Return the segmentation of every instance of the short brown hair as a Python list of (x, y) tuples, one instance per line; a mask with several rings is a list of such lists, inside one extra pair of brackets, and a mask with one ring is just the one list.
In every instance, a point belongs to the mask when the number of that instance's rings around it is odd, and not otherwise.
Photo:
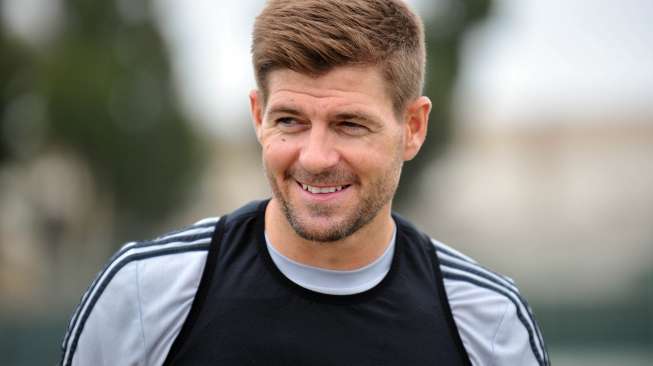
[(338, 66), (353, 65), (379, 65), (388, 86), (388, 92), (396, 112), (402, 111), (407, 102), (421, 95), (423, 86), (425, 62), (425, 51), (423, 26), (418, 16), (410, 10), (402, 0), (270, 0), (255, 22), (253, 34), (252, 57), (256, 81), (265, 101), (267, 97), (267, 75), (275, 69), (289, 69), (300, 73), (319, 76)]

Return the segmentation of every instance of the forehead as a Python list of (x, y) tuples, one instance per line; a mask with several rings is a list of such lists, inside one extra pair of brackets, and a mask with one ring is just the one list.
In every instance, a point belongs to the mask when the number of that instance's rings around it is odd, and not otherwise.
[(383, 78), (379, 68), (375, 66), (342, 66), (333, 69), (324, 74), (316, 76), (299, 73), (288, 69), (281, 69), (270, 72), (268, 80), (268, 108), (281, 103), (302, 103), (302, 101), (319, 104), (327, 104), (331, 107), (350, 104), (363, 105), (377, 109), (392, 109), (392, 102), (387, 91), (387, 83)]

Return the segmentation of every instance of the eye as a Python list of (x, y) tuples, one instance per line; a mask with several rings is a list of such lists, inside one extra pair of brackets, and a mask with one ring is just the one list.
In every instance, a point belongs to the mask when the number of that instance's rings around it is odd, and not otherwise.
[(297, 131), (305, 127), (306, 124), (300, 121), (293, 117), (283, 117), (275, 119), (275, 125), (280, 129), (284, 131), (291, 132)]
[(363, 135), (368, 133), (369, 129), (365, 126), (359, 123), (354, 122), (350, 121), (343, 121), (339, 123), (338, 124), (338, 128), (347, 134), (358, 136), (359, 135)]
[(279, 118), (276, 120), (276, 124), (284, 126), (290, 126), (296, 124), (297, 122), (294, 118), (290, 117), (281, 117), (283, 118)]

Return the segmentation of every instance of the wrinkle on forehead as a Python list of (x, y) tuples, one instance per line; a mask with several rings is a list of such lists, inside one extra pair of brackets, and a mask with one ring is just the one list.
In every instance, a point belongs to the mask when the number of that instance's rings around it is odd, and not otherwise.
[(391, 103), (391, 99), (387, 91), (385, 80), (376, 66), (342, 66), (334, 69), (320, 76), (305, 75), (291, 70), (285, 69), (273, 71), (269, 76), (268, 88), (270, 98), (273, 94), (286, 92), (304, 94), (316, 98), (337, 97), (341, 94), (347, 94), (347, 97), (358, 95), (367, 98), (372, 98), (376, 100)]
[(339, 97), (346, 98), (352, 96), (349, 94), (354, 94), (363, 97), (369, 96), (366, 93), (342, 89), (332, 88), (334, 89), (313, 88), (306, 90), (305, 88), (301, 90), (288, 87), (289, 88), (282, 88), (274, 90), (273, 89), (273, 93), (277, 94), (284, 94), (288, 93), (293, 94), (297, 94), (319, 99), (327, 98), (332, 97), (338, 98)]
[(306, 91), (296, 91), (289, 89), (283, 89), (272, 95), (268, 104), (268, 109), (272, 110), (280, 108), (303, 109), (304, 106), (314, 106), (323, 108), (327, 106), (336, 107), (349, 106), (357, 108), (366, 109), (371, 98), (364, 93), (343, 92), (331, 93), (327, 92), (323, 93), (314, 93)]

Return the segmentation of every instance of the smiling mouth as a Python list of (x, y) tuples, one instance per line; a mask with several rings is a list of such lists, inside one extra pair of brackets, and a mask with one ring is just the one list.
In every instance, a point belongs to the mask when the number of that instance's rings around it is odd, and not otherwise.
[(345, 189), (350, 186), (349, 184), (345, 185), (328, 186), (322, 187), (317, 187), (298, 182), (298, 183), (302, 188), (304, 190), (311, 193), (316, 194), (321, 194), (334, 193), (342, 190)]

